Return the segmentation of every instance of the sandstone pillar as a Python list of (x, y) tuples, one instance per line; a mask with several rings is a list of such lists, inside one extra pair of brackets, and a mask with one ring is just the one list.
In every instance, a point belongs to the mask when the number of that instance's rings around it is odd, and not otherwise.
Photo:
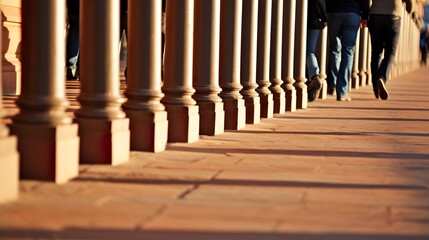
[(222, 90), (219, 85), (219, 63), (220, 29), (220, 0), (195, 0), (194, 54), (193, 85), (196, 91), (194, 97), (199, 107), (200, 123), (200, 134), (205, 135), (216, 135), (224, 132), (225, 117), (224, 106), (219, 94)]
[(258, 13), (258, 24), (257, 47), (257, 67), (256, 76), (258, 87), (256, 90), (259, 94), (261, 107), (260, 114), (261, 118), (272, 118), (274, 109), (273, 95), (269, 89), (270, 84), (270, 47), (272, 6), (272, 0), (259, 0)]
[(295, 81), (294, 78), (294, 60), (295, 38), (295, 28), (296, 6), (296, 0), (285, 0), (284, 5), (284, 16), (283, 20), (284, 28), (283, 36), (282, 59), (282, 79), (284, 80), (283, 87), (286, 93), (286, 103), (285, 110), (291, 112), (296, 111), (297, 99), (296, 90), (294, 86)]
[(127, 66), (127, 87), (125, 93), (127, 100), (123, 105), (123, 109), (130, 120), (131, 150), (157, 152), (165, 150), (167, 142), (168, 132), (168, 127), (167, 114), (164, 105), (159, 102), (163, 96), (161, 90), (162, 52), (161, 48), (162, 40), (161, 32), (162, 2), (158, 0), (149, 0), (145, 1), (137, 0), (130, 0), (128, 10), (128, 34), (127, 39), (128, 43)]
[(294, 77), (295, 81), (294, 85), (296, 89), (297, 97), (297, 102), (296, 109), (306, 109), (308, 100), (307, 87), (305, 83), (307, 80), (305, 76), (306, 70), (306, 49), (307, 27), (307, 10), (308, 0), (303, 0), (299, 1), (296, 1), (296, 19), (295, 46), (295, 56)]
[(195, 91), (192, 85), (193, 50), (194, 0), (167, 0), (166, 4), (166, 30), (165, 63), (165, 77), (162, 89), (165, 95), (161, 102), (165, 105), (168, 115), (169, 124), (168, 135), (168, 142), (186, 142), (188, 143), (198, 141), (199, 137), (199, 124), (200, 120), (199, 113), (199, 108), (192, 96)]
[(359, 89), (360, 83), (359, 66), (360, 52), (360, 35), (362, 31), (363, 30), (359, 29), (357, 35), (356, 43), (355, 47), (353, 64), (351, 77), (349, 87), (351, 89)]
[(64, 75), (65, 61), (65, 44), (64, 37), (65, 15), (65, 0), (48, 0), (42, 1), (22, 0), (22, 52), (27, 53), (22, 56), (22, 91), (16, 103), (20, 111), (13, 119), (12, 131), (18, 138), (18, 149), (20, 153), (20, 177), (25, 178), (53, 181), (57, 183), (63, 183), (78, 175), (78, 157), (79, 147), (78, 126), (72, 123), (72, 119), (65, 111), (68, 105), (65, 94), (65, 79)]
[(368, 28), (365, 28), (360, 30), (360, 39), (359, 58), (359, 76), (360, 80), (359, 85), (361, 86), (365, 86), (367, 81), (367, 70), (368, 72), (367, 66), (368, 54), (367, 56), (368, 48), (368, 39), (369, 33)]
[(119, 91), (119, 61), (117, 49), (118, 45), (119, 17), (119, 0), (96, 0), (88, 1), (80, 0), (80, 72), (81, 90), (78, 100), (81, 106), (75, 113), (79, 127), (79, 134), (81, 141), (80, 162), (85, 163), (92, 163), (117, 165), (129, 160), (130, 143), (129, 120), (121, 109), (123, 101)]
[(270, 70), (270, 78), (271, 84), (270, 89), (273, 94), (274, 104), (274, 113), (284, 113), (286, 108), (286, 101), (285, 92), (282, 87), (283, 81), (281, 78), (282, 72), (282, 51), (283, 17), (283, 0), (273, 0), (272, 11), (271, 43), (271, 47)]
[(240, 93), (242, 94), (245, 101), (246, 111), (246, 124), (255, 124), (260, 122), (260, 98), (256, 90), (258, 86), (256, 82), (256, 71), (257, 49), (258, 6), (258, 0), (243, 0), (243, 10), (242, 33), (241, 65), (241, 83), (243, 87)]
[[(14, 200), (18, 197), (19, 183), (18, 184), (19, 176), (19, 156), (17, 150), (17, 140), (15, 136), (9, 136), (9, 129), (1, 121), (2, 118), (6, 115), (6, 111), (3, 107), (3, 103), (1, 99), (0, 100), (0, 162), (0, 203), (8, 201)], [(3, 93), (2, 88), (2, 78), (1, 73), (0, 76), (0, 98)], [(0, 29), (0, 46), (2, 46), (2, 29)], [(0, 73), (2, 72), (2, 63), (0, 59)]]
[(319, 62), (320, 76), (320, 77), (323, 82), (322, 88), (320, 92), (319, 97), (321, 99), (326, 99), (327, 97), (327, 80), (326, 82), (327, 76), (326, 70), (327, 68), (327, 51), (328, 47), (327, 42), (327, 29), (326, 27), (320, 32), (317, 50), (317, 57)]
[(240, 93), (242, 86), (240, 82), (241, 46), (242, 12), (242, 0), (221, 0), (221, 22), (220, 45), (220, 68), (219, 72), (221, 91), (220, 95), (224, 102), (225, 118), (225, 129), (232, 130), (237, 130), (245, 127), (246, 121), (246, 111), (245, 104), (243, 97)]

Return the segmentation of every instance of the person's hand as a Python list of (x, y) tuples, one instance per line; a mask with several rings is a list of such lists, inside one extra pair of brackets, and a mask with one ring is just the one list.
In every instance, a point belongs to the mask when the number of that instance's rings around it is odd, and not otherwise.
[(362, 19), (360, 22), (360, 28), (363, 29), (368, 26), (367, 25), (368, 20), (366, 19)]
[(324, 28), (328, 26), (328, 23), (327, 22), (323, 22)]

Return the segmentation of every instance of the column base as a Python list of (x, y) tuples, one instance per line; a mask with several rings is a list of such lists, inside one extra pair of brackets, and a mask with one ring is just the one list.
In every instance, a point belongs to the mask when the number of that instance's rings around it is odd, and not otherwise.
[(255, 97), (246, 97), (244, 98), (246, 111), (246, 124), (256, 124), (260, 122), (260, 111), (261, 107), (260, 104), (260, 100), (259, 96)]
[(367, 74), (365, 73), (361, 73), (360, 76), (360, 85), (361, 87), (365, 87), (366, 85), (367, 78), (366, 80)]
[(20, 155), (20, 178), (52, 181), (58, 184), (64, 183), (78, 175), (79, 157), (79, 148), (78, 125), (74, 124), (54, 126), (36, 125), (15, 123), (11, 127), (12, 133), (18, 136), (18, 148)]
[(99, 164), (109, 164), (113, 166), (129, 161), (130, 143), (129, 118), (111, 120), (99, 119), (91, 119), (79, 118), (76, 120), (79, 125), (79, 135), (81, 139), (80, 148), (80, 163)]
[(246, 110), (245, 103), (244, 99), (226, 99), (224, 100), (225, 120), (225, 129), (230, 130), (238, 130), (244, 128), (246, 124)]
[(130, 120), (130, 144), (131, 150), (137, 151), (158, 152), (164, 151), (166, 148), (168, 136), (168, 128), (167, 113), (166, 111), (152, 112), (146, 112), (142, 111), (130, 110), (125, 109), (127, 116)]
[(200, 127), (199, 131), (201, 135), (207, 135), (212, 136), (224, 133), (225, 114), (224, 109), (224, 104), (221, 102), (202, 102), (198, 104), (199, 108), (200, 122)]
[(323, 80), (322, 88), (321, 88), (318, 98), (321, 99), (327, 99), (327, 91), (328, 87), (327, 82), (326, 80)]
[(12, 136), (7, 136), (9, 137), (0, 138), (0, 190), (0, 203), (16, 200), (18, 198), (19, 188), (19, 155), (17, 151), (17, 141), (16, 137)]
[(284, 92), (280, 92), (282, 93), (273, 93), (274, 109), (274, 113), (277, 114), (281, 114), (285, 113), (286, 105), (286, 93)]
[(187, 106), (165, 105), (168, 116), (169, 125), (168, 132), (168, 142), (177, 142), (190, 143), (195, 142), (199, 140), (199, 125), (200, 119), (198, 111), (199, 111), (199, 106)]
[(351, 88), (354, 89), (359, 89), (360, 83), (360, 79), (358, 75), (356, 76), (352, 76), (351, 83)]
[(286, 111), (291, 112), (295, 112), (296, 110), (297, 103), (297, 99), (296, 90), (294, 89), (290, 90), (286, 90)]
[(273, 96), (270, 92), (270, 94), (264, 95), (260, 95), (260, 102), (261, 108), (260, 117), (263, 118), (273, 118), (274, 109), (274, 105)]
[(297, 101), (296, 108), (299, 109), (307, 109), (308, 98), (307, 89), (306, 85), (304, 84), (300, 85), (295, 85), (296, 92), (297, 96)]

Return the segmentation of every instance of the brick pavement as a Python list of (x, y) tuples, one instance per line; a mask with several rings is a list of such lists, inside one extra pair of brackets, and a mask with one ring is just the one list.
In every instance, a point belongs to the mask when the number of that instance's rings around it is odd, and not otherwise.
[(0, 239), (105, 239), (206, 240), (210, 239), (235, 240), (249, 239), (268, 240), (274, 239), (327, 240), (351, 239), (368, 240), (376, 239), (397, 240), (429, 239), (429, 68), (402, 75), (387, 84), (391, 95), (389, 101), (375, 101), (370, 86), (351, 92), (352, 102), (338, 102), (330, 95), (327, 100), (310, 103), (308, 109), (279, 115), (238, 131), (229, 131), (218, 136), (201, 136), (200, 141), (192, 144), (169, 144), (166, 152), (158, 153), (131, 152), (131, 162), (115, 167), (96, 165), (81, 165), (79, 178), (60, 186), (45, 182), (22, 180), (20, 184), (20, 199), (0, 206)]

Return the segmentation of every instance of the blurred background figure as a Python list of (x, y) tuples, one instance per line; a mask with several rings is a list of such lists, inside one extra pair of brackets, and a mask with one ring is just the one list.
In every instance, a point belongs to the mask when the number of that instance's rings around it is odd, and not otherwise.
[(68, 27), (66, 45), (66, 79), (70, 80), (74, 80), (78, 78), (79, 72), (78, 68), (79, 52), (79, 0), (67, 0), (67, 17)]

